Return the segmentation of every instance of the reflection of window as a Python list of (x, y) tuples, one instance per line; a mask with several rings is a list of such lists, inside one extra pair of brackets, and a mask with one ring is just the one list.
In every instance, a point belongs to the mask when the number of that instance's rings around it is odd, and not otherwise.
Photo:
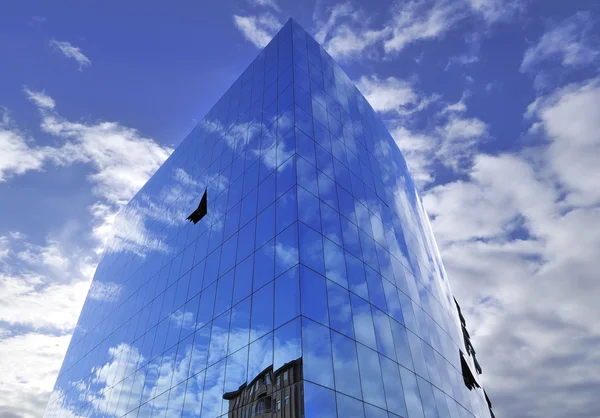
[(279, 399), (277, 399), (276, 406), (276, 408), (278, 411), (281, 410), (281, 400)]
[(262, 414), (264, 411), (264, 406), (263, 401), (259, 401), (256, 408), (256, 414)]
[(270, 386), (271, 382), (270, 374), (266, 374), (265, 377), (265, 382), (268, 386), (269, 384)]
[(276, 386), (280, 386), (280, 377), (279, 374), (276, 378)]
[(284, 373), (284, 381), (287, 381), (288, 379), (288, 373), (287, 369)]
[(286, 395), (284, 399), (286, 405), (290, 404), (289, 403), (289, 395)]

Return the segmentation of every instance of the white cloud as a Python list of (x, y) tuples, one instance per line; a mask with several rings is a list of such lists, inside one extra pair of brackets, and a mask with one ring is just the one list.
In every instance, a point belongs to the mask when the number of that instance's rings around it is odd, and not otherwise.
[(382, 79), (375, 75), (370, 76), (362, 76), (356, 84), (361, 92), (376, 111), (385, 113), (390, 112), (400, 115), (407, 115), (424, 109), (439, 98), (436, 94), (429, 97), (423, 97), (424, 95), (416, 91), (412, 82), (392, 77)]
[(266, 13), (255, 16), (244, 16), (234, 15), (234, 22), (236, 26), (242, 33), (245, 38), (259, 48), (265, 47), (271, 40), (276, 33), (282, 26), (275, 16), (269, 13)]
[[(43, 246), (35, 245), (15, 236), (5, 236), (0, 242), (4, 242), (6, 265), (0, 274), (0, 323), (23, 326), (36, 330), (49, 330), (61, 333), (69, 331), (75, 324), (79, 311), (73, 308), (82, 306), (91, 278), (89, 265), (91, 260), (80, 256), (78, 250), (67, 256), (61, 245), (51, 239)], [(53, 315), (47, 315), (50, 310)]]
[(54, 109), (56, 104), (54, 100), (50, 96), (46, 95), (43, 91), (39, 92), (30, 90), (29, 88), (25, 87), (23, 90), (31, 101), (37, 105), (38, 107), (50, 110)]
[(600, 190), (597, 185), (600, 177), (600, 167), (598, 163), (600, 159), (600, 79), (596, 78), (579, 84), (572, 84), (560, 89), (553, 93), (539, 98), (528, 107), (527, 116), (535, 122), (534, 130), (542, 131), (550, 142), (543, 155), (548, 164), (556, 175), (556, 179), (564, 188), (567, 193), (567, 202), (576, 205), (592, 205), (600, 200)]
[[(170, 148), (161, 146), (151, 139), (143, 136), (137, 131), (115, 122), (100, 121), (95, 123), (70, 122), (54, 111), (55, 104), (53, 99), (44, 93), (37, 92), (26, 89), (25, 91), (31, 101), (38, 106), (42, 116), (41, 128), (45, 132), (63, 140), (63, 145), (56, 147), (36, 147), (33, 143), (29, 143), (14, 129), (3, 129), (0, 125), (0, 149), (6, 150), (6, 160), (0, 156), (0, 180), (5, 179), (12, 174), (21, 174), (29, 170), (41, 170), (48, 162), (60, 167), (77, 163), (86, 163), (92, 170), (88, 177), (94, 187), (93, 192), (102, 199), (89, 209), (99, 222), (94, 228), (95, 235), (103, 245), (109, 235), (117, 211), (125, 205), (172, 152)], [(129, 222), (130, 227), (122, 231), (130, 233), (133, 227), (137, 228), (139, 234), (131, 236), (140, 239), (139, 247), (143, 244), (146, 236), (139, 224)]]
[(30, 332), (24, 334), (0, 338), (0, 369), (4, 372), (0, 373), (0, 416), (30, 418), (39, 417), (44, 410), (49, 394), (53, 387), (70, 340), (70, 335), (63, 335), (59, 336)]
[(91, 66), (91, 60), (81, 52), (80, 48), (73, 45), (69, 42), (64, 41), (50, 40), (50, 46), (56, 49), (62, 53), (66, 57), (74, 60), (78, 63), (80, 72), (84, 66)]
[[(40, 416), (44, 408), (61, 363), (73, 328), (88, 290), (98, 257), (88, 243), (86, 248), (77, 248), (77, 243), (58, 239), (62, 234), (48, 237), (44, 244), (30, 243), (23, 234), (14, 232), (0, 237), (0, 323), (0, 352), (3, 369), (10, 370), (0, 378), (0, 415), (29, 417)], [(42, 169), (51, 165), (64, 166), (76, 163), (84, 163), (90, 173), (88, 177), (98, 200), (90, 209), (95, 221), (88, 232), (99, 241), (106, 239), (117, 212), (137, 191), (170, 154), (171, 149), (160, 145), (134, 130), (113, 122), (75, 123), (62, 118), (55, 110), (55, 101), (43, 92), (38, 92), (25, 88), (25, 94), (40, 110), (42, 118), (42, 130), (62, 141), (57, 147), (40, 147), (17, 130), (5, 113), (0, 124), (0, 181), (6, 181), (12, 176)], [(153, 250), (153, 241), (143, 225), (135, 225), (139, 232), (127, 238), (134, 251), (140, 251), (143, 245)], [(90, 288), (90, 298), (102, 300), (121, 288), (114, 283), (106, 282)], [(189, 185), (189, 180), (180, 175), (179, 179)], [(10, 364), (22, 364), (19, 368), (9, 367)]]
[(600, 317), (596, 296), (600, 293), (596, 263), (600, 232), (592, 225), (600, 225), (600, 195), (591, 184), (600, 174), (590, 161), (598, 161), (600, 138), (598, 134), (598, 79), (570, 85), (538, 99), (529, 107), (528, 116), (535, 123), (531, 135), (541, 135), (544, 141), (533, 149), (527, 148), (515, 154), (477, 155), (466, 179), (432, 187), (424, 198), (454, 291), (464, 309), (484, 373), (484, 384), (491, 397), (497, 416), (593, 416), (596, 410), (594, 394), (600, 387), (598, 372), (598, 357), (594, 349), (600, 337), (600, 326), (589, 318)]
[(0, 122), (0, 182), (6, 181), (13, 175), (19, 175), (31, 170), (40, 170), (43, 166), (48, 148), (42, 147), (33, 147), (30, 140), (23, 135), (18, 129), (14, 127), (7, 114), (3, 113)]
[(474, 12), (480, 15), (486, 22), (491, 23), (509, 20), (519, 13), (523, 11), (527, 2), (526, 0), (468, 0), (468, 4)]
[(567, 19), (544, 33), (537, 43), (529, 47), (525, 52), (520, 68), (520, 72), (529, 72), (534, 70), (539, 67), (541, 63), (550, 60), (554, 60), (560, 62), (563, 67), (580, 67), (591, 63), (595, 61), (599, 54), (598, 49), (594, 45), (590, 32), (593, 26), (593, 22), (589, 14), (585, 12), (580, 12)]
[[(372, 30), (367, 27), (369, 20), (365, 13), (355, 9), (349, 2), (338, 4), (328, 10), (329, 16), (326, 22), (318, 22), (319, 29), (315, 35), (315, 38), (331, 56), (338, 60), (342, 60), (359, 57), (367, 50), (372, 53), (371, 47), (386, 37), (389, 33), (389, 28), (384, 28), (377, 30)], [(343, 20), (347, 21), (344, 23), (338, 23)]]
[(277, 0), (249, 0), (250, 4), (254, 5), (255, 6), (269, 7), (278, 12), (280, 11), (280, 8), (276, 1)]
[(455, 116), (451, 116), (446, 123), (437, 130), (438, 134), (441, 138), (441, 146), (436, 152), (438, 159), (445, 165), (452, 168), (456, 171), (469, 167), (471, 162), (472, 156), (475, 152), (477, 147), (487, 136), (487, 124), (476, 118), (467, 118)]
[(471, 167), (473, 158), (481, 142), (488, 139), (488, 127), (481, 119), (464, 116), (467, 111), (466, 101), (471, 93), (466, 90), (459, 102), (447, 105), (435, 114), (435, 125), (419, 131), (410, 130), (410, 116), (439, 101), (439, 97), (435, 95), (423, 99), (423, 94), (414, 90), (411, 83), (393, 78), (383, 81), (375, 77), (362, 77), (359, 83), (360, 89), (376, 111), (393, 115), (389, 121), (392, 136), (405, 157), (417, 184), (424, 186), (434, 181), (434, 167), (436, 163), (442, 164), (456, 172), (463, 172)]
[(397, 6), (394, 12), (392, 36), (384, 41), (383, 45), (386, 53), (397, 53), (409, 45), (419, 40), (434, 39), (442, 36), (459, 20), (464, 16), (461, 10), (461, 6), (459, 2), (446, 1), (432, 2), (422, 2), (410, 1)]
[(421, 185), (431, 183), (434, 179), (434, 174), (431, 169), (431, 157), (437, 145), (437, 139), (429, 135), (411, 132), (402, 126), (399, 126), (391, 131), (392, 136), (397, 144), (406, 160), (412, 175), (416, 182)]

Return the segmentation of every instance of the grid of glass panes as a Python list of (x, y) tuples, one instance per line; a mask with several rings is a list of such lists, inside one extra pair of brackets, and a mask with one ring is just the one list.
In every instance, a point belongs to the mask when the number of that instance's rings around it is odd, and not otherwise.
[[(461, 380), (458, 347), (464, 348), (451, 295), (426, 216), (399, 150), (365, 99), (323, 49), (294, 22), (290, 20), (123, 211), (115, 222), (115, 233), (100, 264), (62, 368), (46, 416), (61, 416), (218, 416), (229, 411), (222, 393), (234, 390), (272, 364), (274, 368), (303, 357), (305, 416), (316, 416), (310, 411), (331, 411), (330, 416), (393, 416), (488, 417), (481, 390), (468, 391)], [(209, 195), (209, 214), (196, 226), (184, 221), (206, 187)]]

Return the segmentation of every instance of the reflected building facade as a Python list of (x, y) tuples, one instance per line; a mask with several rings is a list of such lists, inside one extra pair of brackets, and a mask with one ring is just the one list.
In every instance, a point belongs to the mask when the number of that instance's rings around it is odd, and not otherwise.
[(455, 304), (426, 213), (403, 157), (381, 120), (344, 72), (312, 37), (291, 18), (116, 218), (113, 233), (100, 262), (46, 410), (45, 418), (92, 417), (285, 417), (444, 418), (491, 417), (491, 407), (478, 379), (480, 370), (464, 321)]

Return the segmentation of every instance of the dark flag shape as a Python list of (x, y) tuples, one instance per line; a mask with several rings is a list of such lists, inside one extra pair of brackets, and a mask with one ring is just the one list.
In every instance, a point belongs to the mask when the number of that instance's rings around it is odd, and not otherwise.
[(195, 224), (201, 220), (207, 213), (207, 190), (205, 190), (200, 202), (198, 208), (187, 217), (187, 220), (194, 223)]
[(461, 364), (462, 371), (464, 382), (466, 386), (470, 391), (474, 388), (479, 388), (480, 386), (475, 379), (466, 360), (465, 359), (462, 352), (460, 352)]

